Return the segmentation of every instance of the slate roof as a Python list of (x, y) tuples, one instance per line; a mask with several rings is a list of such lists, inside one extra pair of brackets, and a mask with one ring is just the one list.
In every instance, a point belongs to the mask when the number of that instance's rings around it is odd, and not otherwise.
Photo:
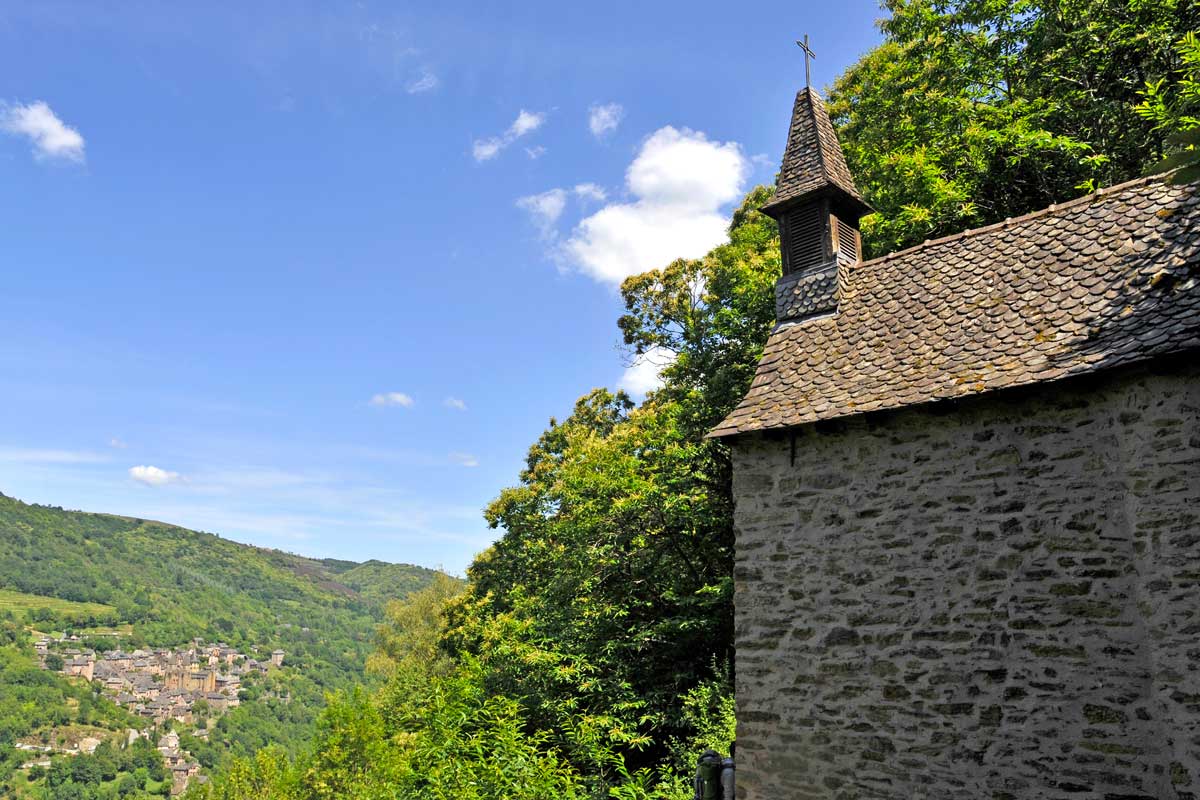
[(1059, 379), (1200, 346), (1200, 184), (1170, 185), (1159, 176), (1137, 180), (1006, 222), (931, 242), (848, 268), (837, 314), (778, 327), (769, 339), (752, 385), (742, 403), (709, 435), (716, 437), (792, 426)]
[(812, 88), (799, 90), (796, 96), (786, 147), (773, 198), (761, 208), (769, 214), (803, 197), (832, 188), (848, 196), (865, 214), (869, 209), (856, 187), (823, 102)]

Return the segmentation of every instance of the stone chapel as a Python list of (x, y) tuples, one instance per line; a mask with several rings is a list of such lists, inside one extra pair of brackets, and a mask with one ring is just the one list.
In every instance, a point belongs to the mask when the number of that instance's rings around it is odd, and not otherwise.
[(776, 288), (777, 322), (745, 400), (711, 433), (733, 449), (737, 533), (735, 570), (738, 797), (744, 800), (979, 798), (1200, 798), (1200, 188), (1155, 176), (1130, 182), (1033, 213), (863, 262), (857, 222), (870, 210), (854, 184), (821, 98), (808, 88), (797, 95), (775, 196), (762, 210), (779, 221), (784, 272)]

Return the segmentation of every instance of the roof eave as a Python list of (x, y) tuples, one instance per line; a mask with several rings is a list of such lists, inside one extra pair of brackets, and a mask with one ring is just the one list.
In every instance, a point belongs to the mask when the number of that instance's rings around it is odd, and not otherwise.
[(825, 185), (796, 195), (780, 199), (772, 199), (758, 209), (759, 211), (777, 220), (789, 209), (804, 202), (828, 196), (832, 197), (843, 203), (850, 212), (860, 218), (869, 214), (874, 213), (874, 209), (860, 197), (846, 190), (831, 181)]

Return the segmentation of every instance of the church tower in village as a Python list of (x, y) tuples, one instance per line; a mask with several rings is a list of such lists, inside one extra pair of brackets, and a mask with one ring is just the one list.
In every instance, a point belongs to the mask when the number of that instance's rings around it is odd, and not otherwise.
[(774, 196), (761, 210), (779, 222), (784, 274), (777, 287), (777, 317), (781, 324), (835, 311), (839, 297), (839, 270), (860, 261), (861, 245), (858, 224), (860, 218), (871, 211), (856, 188), (823, 102), (810, 86), (797, 93), (792, 115), (786, 148)]
[(745, 800), (924, 800), (1058, 798), (1200, 799), (1200, 263), (1200, 192), (1160, 176), (1142, 178), (1019, 217), (863, 262), (858, 222), (870, 210), (853, 181), (821, 97), (808, 87), (797, 94), (776, 194), (762, 210), (779, 221), (783, 267), (776, 289), (777, 320), (745, 398), (710, 434), (730, 446), (736, 533), (734, 584), (739, 799)]

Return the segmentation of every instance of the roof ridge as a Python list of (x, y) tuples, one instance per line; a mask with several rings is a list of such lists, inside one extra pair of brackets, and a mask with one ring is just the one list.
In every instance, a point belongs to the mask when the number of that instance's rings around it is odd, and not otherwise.
[(1009, 227), (1076, 207), (1098, 202), (1120, 192), (1138, 185), (1146, 185), (1165, 178), (1170, 171), (1143, 176), (1092, 192), (1064, 202), (1051, 205), (1017, 217), (1011, 217), (998, 222), (933, 239), (865, 261), (853, 266), (854, 271), (905, 256), (926, 248)]

